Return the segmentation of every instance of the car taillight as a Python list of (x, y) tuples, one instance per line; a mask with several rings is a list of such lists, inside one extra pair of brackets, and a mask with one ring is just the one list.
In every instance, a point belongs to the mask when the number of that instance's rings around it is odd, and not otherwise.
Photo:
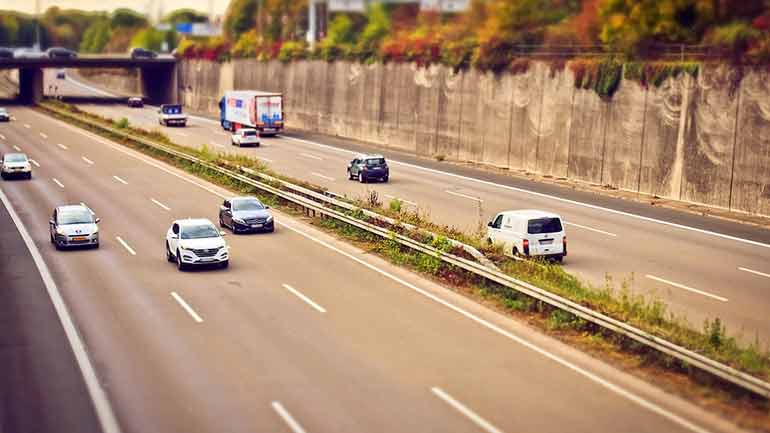
[(565, 235), (563, 238), (563, 255), (567, 256), (567, 238)]
[(523, 249), (524, 255), (529, 255), (529, 241), (528, 239), (524, 239), (523, 242)]

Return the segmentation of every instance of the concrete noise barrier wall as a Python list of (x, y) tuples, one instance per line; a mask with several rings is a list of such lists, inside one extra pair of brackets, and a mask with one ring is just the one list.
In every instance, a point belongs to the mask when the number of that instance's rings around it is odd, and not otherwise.
[(766, 215), (770, 215), (770, 78), (766, 73), (748, 72), (735, 90), (735, 71), (725, 66), (704, 66), (696, 77), (685, 74), (665, 81), (660, 87), (645, 88), (635, 81), (623, 81), (614, 96), (606, 101), (591, 90), (575, 89), (573, 73), (567, 68), (556, 72), (545, 64), (533, 62), (525, 73), (496, 75), (473, 70), (456, 73), (442, 66), (420, 67), (409, 64), (363, 64), (344, 62), (305, 61), (288, 63), (238, 60), (223, 64), (201, 61), (185, 61), (180, 64), (180, 84), (184, 102), (193, 109), (216, 113), (218, 100), (223, 91), (234, 88), (284, 92), (287, 127), (363, 140), (418, 155), (471, 162), (579, 180), (647, 194)]

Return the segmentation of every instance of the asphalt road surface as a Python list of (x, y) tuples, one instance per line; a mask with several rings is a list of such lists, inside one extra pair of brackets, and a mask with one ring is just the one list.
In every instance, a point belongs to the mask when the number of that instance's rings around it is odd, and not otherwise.
[[(399, 269), (278, 212), (275, 234), (228, 236), (232, 255), (230, 269), (181, 272), (165, 260), (163, 238), (172, 220), (187, 217), (216, 218), (219, 203), (229, 193), (120, 146), (25, 108), (16, 108), (12, 122), (0, 126), (0, 153), (21, 149), (36, 162), (32, 181), (0, 182), (2, 189), (21, 216), (59, 287), (84, 340), (122, 431), (129, 432), (524, 432), (725, 432), (737, 429), (706, 412), (404, 270)], [(56, 251), (50, 244), (47, 224), (54, 205), (84, 202), (101, 218), (99, 250)], [(214, 131), (207, 125), (179, 131), (188, 133)]]
[[(390, 159), (391, 175), (389, 184), (361, 184), (347, 179), (345, 168), (357, 151), (367, 150), (365, 146), (349, 141), (290, 132), (279, 138), (264, 138), (261, 148), (242, 148), (231, 146), (229, 134), (220, 128), (217, 121), (193, 116), (185, 128), (159, 126), (155, 108), (132, 109), (121, 105), (83, 105), (83, 109), (114, 118), (126, 117), (132, 125), (150, 129), (158, 128), (177, 143), (193, 147), (206, 146), (213, 151), (238, 153), (260, 159), (278, 172), (320, 185), (335, 193), (352, 197), (364, 197), (369, 190), (376, 190), (384, 201), (399, 197), (407, 208), (418, 208), (438, 223), (452, 225), (471, 231), (486, 223), (499, 211), (514, 209), (541, 209), (556, 212), (565, 219), (570, 254), (565, 261), (565, 268), (600, 288), (609, 282), (616, 290), (625, 287), (664, 298), (675, 314), (684, 314), (694, 326), (700, 327), (705, 319), (720, 318), (734, 332), (751, 342), (757, 337), (767, 343), (770, 338), (770, 230), (650, 206), (491, 174), (385, 152)], [(92, 95), (104, 91), (83, 83), (69, 79), (59, 80), (61, 93)]]

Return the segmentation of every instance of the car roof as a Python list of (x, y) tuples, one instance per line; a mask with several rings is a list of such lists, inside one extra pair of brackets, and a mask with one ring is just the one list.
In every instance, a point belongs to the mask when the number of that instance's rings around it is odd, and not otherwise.
[(87, 206), (80, 204), (70, 204), (66, 205), (62, 205), (57, 207), (56, 209), (61, 212), (62, 211), (69, 211), (82, 210), (86, 211), (90, 210)]
[(560, 218), (560, 216), (555, 213), (539, 210), (526, 209), (528, 210), (519, 210), (505, 211), (501, 213), (507, 216), (517, 217), (526, 219), (549, 218)]
[(360, 159), (368, 159), (385, 158), (383, 155), (379, 154), (362, 154), (358, 155), (359, 160)]
[(15, 152), (11, 152), (13, 153), (8, 153), (4, 154), (4, 157), (13, 156), (22, 156), (26, 159), (28, 159), (28, 157), (25, 153)]
[(248, 200), (255, 200), (261, 203), (261, 202), (257, 197), (251, 196), (237, 196), (235, 197), (229, 198), (228, 201), (233, 202), (233, 201)]
[(190, 218), (188, 219), (183, 219), (174, 221), (175, 224), (179, 224), (180, 227), (192, 226), (207, 225), (214, 225), (211, 221), (205, 218), (198, 218), (194, 219)]

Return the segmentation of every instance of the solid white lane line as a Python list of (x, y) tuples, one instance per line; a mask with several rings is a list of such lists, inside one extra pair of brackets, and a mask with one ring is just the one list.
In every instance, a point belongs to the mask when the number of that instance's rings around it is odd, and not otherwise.
[(23, 126), (28, 129), (32, 127), (30, 125), (25, 123)]
[(273, 162), (273, 160), (268, 158), (263, 157), (255, 156), (256, 159), (265, 161), (271, 163)]
[(0, 200), (4, 205), (14, 223), (31, 255), (44, 284), (50, 299), (65, 333), (68, 342), (73, 351), (74, 356), (80, 371), (82, 373), (87, 390), (92, 401), (101, 427), (101, 431), (105, 433), (120, 433), (121, 431), (109, 401), (87, 352), (86, 347), (79, 334), (65, 302), (41, 254), (20, 218), (7, 197), (0, 188)]
[(605, 379), (561, 357), (542, 348), (531, 342), (504, 329), (425, 290), (360, 258), (353, 255), (307, 233), (283, 222), (279, 222), (279, 225), (292, 231), (344, 256), (381, 275), (396, 282), (429, 299), (455, 312), (487, 329), (527, 348), (593, 382), (602, 387), (676, 424), (696, 433), (709, 433), (709, 431), (672, 412)]
[(223, 145), (215, 141), (211, 141), (208, 143), (214, 146), (220, 147), (224, 147)]
[[(708, 235), (761, 247), (770, 248), (770, 243), (764, 243), (747, 239), (680, 224), (609, 208), (529, 190), (524, 188), (515, 187), (496, 183), (466, 176), (456, 174), (390, 159), (389, 162), (395, 164), (423, 171), (494, 187), (536, 196), (561, 202), (633, 218), (652, 223), (659, 224)], [(352, 155), (360, 155), (360, 152), (337, 148), (332, 146), (308, 140), (284, 136), (282, 134), (281, 138), (298, 142), (309, 144), (329, 150)]]
[(48, 135), (42, 132), (41, 132), (38, 134), (42, 137), (40, 138), (47, 139), (48, 137)]
[(66, 150), (69, 148), (63, 144), (59, 143), (57, 143), (57, 146), (62, 149), (65, 150)]
[(317, 177), (330, 181), (335, 181), (335, 179), (331, 177), (315, 172), (311, 172), (311, 174)]
[(567, 225), (572, 226), (591, 231), (613, 237), (617, 237), (618, 235), (616, 234), (597, 229), (570, 222), (564, 221), (564, 224)]
[(92, 165), (95, 163), (86, 157), (84, 156), (83, 156), (81, 157), (83, 161), (90, 165)]
[(111, 176), (117, 181), (125, 185), (128, 185), (128, 182), (121, 178), (115, 175)]
[(297, 290), (291, 286), (287, 284), (283, 284), (284, 289), (285, 288), (305, 302), (321, 313), (326, 313), (325, 309)]
[(13, 145), (14, 150), (18, 151), (16, 152), (20, 152), (22, 151), (20, 147), (16, 145)]
[(171, 295), (176, 301), (197, 323), (203, 322), (202, 317), (196, 313), (190, 305), (175, 292), (171, 292)]
[[(292, 231), (346, 257), (351, 260), (447, 308), (491, 331), (535, 352), (610, 391), (674, 423), (695, 433), (711, 433), (709, 431), (651, 401), (646, 399), (575, 364), (545, 349), (447, 301), (361, 259), (307, 233), (282, 222), (278, 222), (279, 225)], [(63, 127), (106, 145), (121, 153), (143, 162), (223, 199), (229, 196), (180, 174), (175, 172), (144, 156), (138, 155), (92, 133), (87, 132), (61, 121), (53, 120)], [(42, 114), (32, 112), (47, 120), (52, 120)]]
[(282, 419), (292, 431), (294, 433), (307, 433), (304, 429), (278, 401), (274, 401), (270, 404), (275, 411)]
[(132, 249), (120, 236), (116, 236), (116, 238), (119, 242), (131, 255), (135, 256), (136, 254), (135, 250)]
[(417, 203), (407, 200), (391, 195), (387, 194), (384, 194), (384, 196), (391, 199), (398, 200), (405, 203), (410, 204), (414, 206), (418, 206)]
[(476, 201), (483, 204), (483, 200), (477, 197), (472, 196), (459, 193), (448, 190), (446, 190), (445, 193), (472, 200)]
[(176, 131), (172, 131), (176, 134), (183, 137), (189, 137), (189, 135), (185, 133)]
[(158, 206), (167, 211), (170, 211), (171, 209), (162, 203), (153, 198), (149, 199)]
[(323, 160), (323, 158), (318, 156), (306, 153), (300, 153), (300, 157), (301, 156), (312, 159), (319, 160)]
[(30, 162), (34, 165), (39, 168), (40, 166), (40, 165), (36, 160), (30, 159)]
[(722, 302), (727, 302), (728, 299), (711, 293), (689, 287), (682, 284), (677, 283), (666, 280), (662, 278), (647, 274), (646, 278), (663, 283), (688, 291), (695, 293), (712, 298), (718, 300)]
[(770, 278), (770, 274), (754, 270), (742, 267), (738, 267), (739, 270), (754, 274), (756, 275), (765, 277)]
[(502, 431), (461, 403), (452, 397), (444, 391), (437, 387), (434, 387), (430, 389), (434, 394), (470, 420), (480, 428), (489, 433), (502, 433)]
[(64, 188), (64, 186), (58, 179), (54, 178), (52, 178), (52, 181), (58, 185), (59, 187)]

